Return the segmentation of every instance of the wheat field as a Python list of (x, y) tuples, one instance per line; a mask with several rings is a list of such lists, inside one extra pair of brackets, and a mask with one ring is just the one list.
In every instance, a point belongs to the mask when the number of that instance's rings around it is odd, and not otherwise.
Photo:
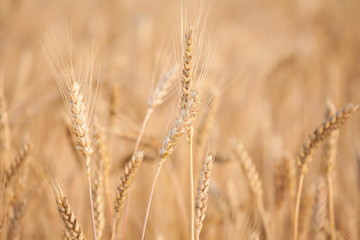
[(343, 1), (305, 0), (301, 1), (269, 0), (262, 1), (240, 0), (211, 1), (119, 0), (0, 0), (0, 239), (107, 239), (178, 240), (261, 239), (326, 240), (360, 239), (360, 112), (360, 30), (357, 25), (360, 2), (353, 0)]

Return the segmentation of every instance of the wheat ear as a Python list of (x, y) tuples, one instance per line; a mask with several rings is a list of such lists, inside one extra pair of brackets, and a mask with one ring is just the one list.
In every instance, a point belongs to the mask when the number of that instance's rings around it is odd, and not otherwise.
[(199, 178), (196, 198), (195, 202), (196, 202), (195, 206), (196, 220), (196, 239), (199, 240), (201, 231), (207, 208), (208, 204), (209, 193), (210, 181), (211, 174), (214, 160), (214, 155), (210, 155), (205, 158), (201, 173)]
[[(323, 149), (324, 155), (324, 161), (323, 165), (325, 165), (325, 172), (327, 181), (328, 203), (329, 218), (330, 220), (331, 239), (334, 240), (336, 239), (336, 235), (335, 216), (334, 211), (333, 188), (333, 174), (335, 167), (336, 163), (337, 147), (338, 138), (339, 134), (339, 130), (336, 130), (331, 133), (330, 137), (326, 139)], [(327, 101), (327, 105), (325, 113), (325, 119), (327, 119), (336, 112), (336, 107), (331, 101)]]
[(4, 184), (4, 189), (6, 189), (9, 185), (11, 182), (13, 178), (19, 171), (22, 166), (28, 157), (29, 151), (31, 149), (32, 145), (30, 141), (26, 141), (15, 159), (11, 164), (10, 169), (7, 170), (5, 175)]
[(315, 240), (325, 239), (326, 234), (325, 229), (326, 222), (327, 208), (327, 198), (326, 185), (325, 178), (324, 180), (321, 176), (318, 180), (316, 190), (315, 200), (313, 210), (312, 227), (314, 236), (313, 236)]
[(76, 218), (76, 217), (71, 209), (67, 198), (60, 188), (56, 188), (58, 189), (54, 189), (54, 193), (57, 206), (59, 213), (60, 213), (66, 229), (70, 234), (72, 240), (83, 240), (85, 239), (83, 233), (83, 232)]
[[(182, 73), (182, 83), (181, 87), (182, 91), (181, 102), (181, 110), (184, 110), (191, 97), (190, 94), (192, 90), (193, 78), (193, 45), (194, 39), (193, 28), (189, 26), (189, 30), (186, 32), (185, 37), (183, 58)], [(194, 219), (195, 215), (194, 213), (195, 209), (194, 202), (195, 204), (194, 197), (194, 184), (193, 161), (193, 140), (194, 130), (192, 124), (188, 131), (188, 136), (189, 152), (190, 156), (189, 160), (190, 178), (190, 191), (191, 213), (191, 239), (193, 240), (195, 232), (194, 227), (195, 224)]]
[(139, 168), (142, 162), (144, 155), (143, 151), (137, 151), (133, 156), (128, 162), (125, 167), (124, 172), (120, 180), (120, 182), (116, 190), (116, 193), (114, 207), (115, 212), (114, 217), (112, 232), (112, 236), (111, 239), (115, 238), (116, 229), (116, 225), (118, 220), (120, 216), (121, 211), (123, 208), (125, 204), (125, 202), (129, 189), (130, 186), (133, 181), (137, 171)]
[(317, 145), (331, 135), (332, 132), (340, 128), (351, 115), (360, 109), (358, 104), (349, 104), (335, 114), (330, 117), (326, 120), (318, 127), (314, 131), (308, 138), (304, 144), (302, 148), (301, 152), (298, 157), (298, 163), (300, 171), (296, 200), (294, 220), (293, 239), (296, 240), (298, 239), (298, 226), (299, 214), (301, 195), (303, 185), (304, 177), (309, 168), (309, 164), (311, 161), (311, 155), (314, 149), (316, 149)]
[(266, 239), (271, 239), (270, 230), (267, 214), (265, 211), (263, 200), (263, 190), (262, 183), (260, 179), (259, 175), (253, 162), (242, 144), (234, 140), (232, 143), (233, 148), (236, 156), (239, 161), (248, 181), (250, 188), (251, 192), (255, 197), (257, 204), (263, 223), (266, 235)]
[(64, 240), (72, 240), (72, 238), (71, 234), (68, 230), (64, 230), (62, 238)]
[(175, 149), (180, 137), (187, 133), (193, 122), (195, 118), (198, 111), (199, 106), (198, 91), (194, 90), (192, 91), (190, 101), (186, 105), (185, 109), (181, 109), (180, 113), (175, 122), (175, 126), (170, 130), (168, 136), (166, 136), (162, 146), (159, 151), (159, 161), (156, 172), (154, 178), (150, 194), (146, 212), (144, 222), (142, 233), (142, 240), (144, 240), (146, 230), (147, 222), (150, 210), (151, 203), (155, 187), (161, 169), (167, 158)]
[(100, 169), (102, 177), (101, 175), (102, 180), (101, 180), (105, 190), (105, 194), (108, 208), (108, 213), (110, 221), (111, 223), (113, 219), (112, 202), (111, 204), (110, 191), (109, 183), (110, 169), (110, 162), (106, 146), (106, 143), (104, 131), (102, 127), (101, 127), (97, 118), (95, 118), (94, 125), (94, 139), (96, 143), (96, 145), (95, 149), (99, 159), (98, 158), (97, 164), (98, 162), (98, 172)]
[(9, 229), (8, 231), (7, 238), (10, 239), (17, 239), (18, 236), (21, 229), (23, 219), (26, 211), (27, 205), (27, 199), (25, 198), (26, 199), (22, 199), (13, 206), (13, 215), (10, 219)]
[[(92, 188), (90, 162), (90, 157), (93, 151), (91, 136), (91, 128), (90, 119), (92, 115), (93, 100), (92, 89), (94, 61), (96, 53), (96, 48), (94, 45), (84, 70), (79, 72), (79, 77), (75, 79), (72, 61), (72, 46), (69, 44), (70, 68), (67, 72), (68, 68), (63, 60), (59, 49), (55, 49), (50, 46), (50, 41), (48, 37), (47, 42), (44, 46), (43, 49), (48, 61), (50, 67), (52, 71), (64, 100), (66, 102), (69, 114), (71, 118), (73, 136), (75, 140), (77, 149), (80, 151), (85, 161), (89, 192), (89, 198), (91, 210), (92, 227), (94, 238), (96, 240), (96, 234), (92, 195)], [(55, 44), (57, 48), (59, 47)]]
[(90, 123), (88, 118), (89, 116), (88, 109), (85, 103), (80, 83), (76, 81), (72, 81), (68, 96), (68, 101), (70, 113), (72, 124), (72, 131), (76, 142), (76, 146), (82, 155), (85, 161), (87, 177), (88, 178), (89, 194), (91, 209), (92, 224), (94, 239), (97, 240), (96, 233), (93, 199), (92, 192), (91, 178), (90, 157), (93, 151), (91, 138)]
[(13, 193), (10, 199), (10, 204), (13, 210), (12, 216), (9, 219), (9, 225), (7, 233), (7, 239), (18, 239), (22, 228), (22, 221), (25, 215), (28, 203), (29, 195), (30, 194), (26, 193), (24, 194), (25, 190), (26, 184), (25, 185), (27, 175), (25, 174), (18, 179), (16, 186), (17, 187), (13, 189)]
[(104, 211), (104, 202), (103, 193), (104, 187), (103, 180), (104, 182), (102, 169), (98, 167), (95, 172), (95, 177), (93, 178), (93, 182), (92, 195), (94, 206), (94, 215), (96, 231), (96, 235), (99, 240), (100, 240), (103, 234), (105, 224)]
[[(140, 144), (142, 140), (145, 129), (150, 118), (156, 107), (162, 104), (164, 101), (169, 92), (174, 75), (175, 71), (175, 67), (173, 67), (164, 75), (158, 81), (154, 90), (150, 95), (149, 99), (148, 100), (148, 106), (147, 111), (140, 130), (138, 136), (137, 136), (135, 145), (134, 154), (139, 150)], [(125, 234), (128, 216), (128, 207), (127, 207), (125, 212), (123, 228), (123, 237)], [(128, 196), (129, 198), (131, 194), (131, 191)]]

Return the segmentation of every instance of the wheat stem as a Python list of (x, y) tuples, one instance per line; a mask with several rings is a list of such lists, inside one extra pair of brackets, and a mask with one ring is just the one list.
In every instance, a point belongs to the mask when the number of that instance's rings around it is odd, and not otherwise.
[(145, 235), (148, 219), (151, 205), (153, 197), (153, 192), (154, 194), (155, 187), (158, 177), (160, 173), (161, 168), (163, 164), (161, 160), (158, 166), (154, 177), (153, 182), (151, 189), (148, 203), (145, 216), (142, 233), (141, 240), (143, 240), (145, 239)]
[(331, 234), (331, 238), (332, 240), (336, 240), (336, 232), (335, 219), (334, 208), (333, 189), (333, 184), (332, 177), (329, 175), (327, 175), (327, 179), (328, 195), (328, 205), (330, 224)]
[(333, 131), (339, 129), (352, 114), (359, 110), (359, 105), (355, 104), (356, 105), (350, 104), (338, 111), (338, 112), (327, 119), (318, 127), (314, 131), (308, 138), (304, 144), (301, 152), (299, 155), (299, 159), (298, 163), (300, 170), (300, 174), (298, 187), (295, 208), (294, 224), (293, 235), (293, 239), (296, 240), (298, 239), (298, 231), (299, 211), (304, 177), (307, 172), (309, 168), (309, 164), (311, 161), (311, 156), (314, 149), (316, 149), (317, 145), (331, 135)]
[(145, 117), (141, 128), (138, 136), (136, 142), (135, 146), (134, 153), (138, 151), (140, 143), (141, 143), (141, 140), (144, 133), (144, 131), (152, 113), (155, 110), (152, 108), (148, 108), (147, 112)]
[[(89, 195), (91, 211), (92, 225), (93, 235), (95, 240), (97, 239), (96, 231), (95, 220), (94, 211), (93, 196), (92, 191), (91, 176), (90, 167), (88, 164), (87, 169), (87, 177), (88, 181)], [(89, 159), (86, 161), (90, 162), (90, 156)]]
[(295, 212), (294, 219), (293, 239), (293, 240), (297, 240), (298, 236), (298, 224), (300, 208), (300, 201), (303, 184), (304, 178), (304, 173), (301, 173), (301, 174), (299, 178), (297, 193), (296, 198)]
[(195, 221), (194, 223), (195, 213), (195, 207), (194, 188), (194, 179), (193, 160), (193, 140), (194, 128), (192, 127), (191, 126), (188, 135), (189, 146), (190, 158), (190, 162), (189, 160), (190, 166), (190, 190), (191, 212), (191, 239), (194, 240), (194, 236), (195, 232), (194, 229)]

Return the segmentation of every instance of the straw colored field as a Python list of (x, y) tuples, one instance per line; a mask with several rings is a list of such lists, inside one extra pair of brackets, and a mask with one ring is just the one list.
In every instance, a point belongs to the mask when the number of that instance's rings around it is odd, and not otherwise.
[[(80, 0), (76, 1), (34, 0), (0, 0), (0, 176), (0, 239), (93, 239), (95, 230), (98, 239), (141, 239), (142, 233), (145, 239), (195, 239), (199, 233), (201, 239), (360, 239), (360, 114), (356, 112), (360, 98), (360, 29), (357, 25), (360, 1), (296, 1), (272, 0), (182, 1)], [(146, 228), (143, 220), (150, 205)], [(154, 189), (151, 206), (149, 202), (152, 185)], [(158, 170), (156, 185), (152, 182)]]

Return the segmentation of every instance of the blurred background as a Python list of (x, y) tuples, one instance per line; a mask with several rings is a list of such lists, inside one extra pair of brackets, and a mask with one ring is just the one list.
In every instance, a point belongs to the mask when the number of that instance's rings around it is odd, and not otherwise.
[[(206, 17), (205, 32), (210, 34), (202, 41), (211, 46), (211, 51), (202, 53), (210, 59), (211, 65), (201, 64), (207, 73), (203, 83), (204, 102), (197, 125), (201, 125), (201, 117), (210, 109), (208, 96), (214, 87), (220, 92), (213, 122), (206, 140), (196, 147), (195, 180), (199, 175), (202, 160), (207, 151), (218, 154), (214, 169), (208, 210), (201, 239), (248, 239), (253, 232), (262, 232), (262, 226), (241, 167), (230, 155), (229, 139), (236, 137), (240, 139), (254, 161), (263, 181), (265, 207), (270, 216), (276, 239), (290, 239), (291, 228), (288, 220), (292, 212), (287, 201), (278, 205), (275, 166), (285, 156), (290, 155), (294, 160), (307, 136), (323, 121), (327, 100), (331, 100), (338, 109), (350, 102), (358, 102), (360, 98), (360, 31), (358, 25), (360, 2), (354, 0), (338, 1), (310, 0), (295, 1), (275, 0), (256, 1), (244, 0), (204, 1)], [(97, 49), (95, 68), (100, 83), (96, 103), (96, 114), (105, 130), (111, 163), (111, 189), (115, 191), (126, 161), (132, 153), (135, 141), (147, 109), (147, 98), (157, 79), (181, 59), (181, 1), (85, 0), (73, 1), (35, 0), (0, 0), (0, 69), (11, 134), (11, 159), (16, 156), (25, 136), (29, 134), (33, 142), (30, 158), (14, 187), (28, 199), (23, 219), (19, 225), (17, 239), (61, 239), (63, 227), (51, 190), (51, 181), (58, 181), (66, 195), (88, 238), (91, 238), (91, 220), (89, 211), (84, 165), (75, 153), (68, 131), (66, 109), (43, 50), (47, 37), (57, 42), (59, 51), (67, 55), (67, 32), (71, 34), (74, 62), (80, 63), (95, 42)], [(163, 169), (154, 197), (146, 239), (188, 239), (190, 207), (188, 181), (187, 146), (184, 138)], [(359, 115), (355, 115), (342, 129), (339, 137), (337, 164), (335, 178), (335, 213), (339, 239), (360, 239), (360, 233), (360, 143)], [(176, 114), (179, 86), (175, 86), (167, 101), (156, 110), (147, 127), (143, 143), (146, 157), (132, 186), (132, 193), (129, 201), (126, 231), (121, 230), (124, 225), (123, 217), (119, 227), (119, 235), (125, 232), (125, 239), (139, 239), (152, 179), (156, 168), (157, 152)], [(317, 178), (320, 174), (321, 151), (317, 152), (306, 177), (303, 197), (311, 210)], [(312, 239), (311, 211), (304, 211), (300, 232), (303, 239)], [(11, 200), (0, 208), (0, 224), (4, 227), (14, 214), (11, 208)], [(7, 239), (5, 227), (0, 232), (3, 239)], [(107, 226), (103, 239), (109, 239), (109, 230)], [(5, 161), (4, 168), (8, 168), (11, 161)]]

